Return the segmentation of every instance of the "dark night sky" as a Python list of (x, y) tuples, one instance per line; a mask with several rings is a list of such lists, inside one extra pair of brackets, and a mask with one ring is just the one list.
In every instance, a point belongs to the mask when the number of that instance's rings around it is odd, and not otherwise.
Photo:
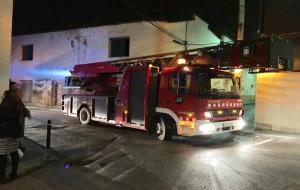
[(13, 31), (13, 35), (18, 35), (44, 32), (61, 30), (84, 27), (106, 25), (146, 20), (165, 21), (174, 21), (185, 20), (192, 17), (192, 15), (197, 15), (209, 23), (209, 27), (218, 35), (222, 34), (226, 34), (232, 37), (236, 36), (238, 13), (238, 0), (151, 0), (14, 0)]
[[(208, 23), (211, 30), (217, 35), (226, 34), (234, 39), (237, 31), (237, 27), (239, 4), (239, 0), (14, 0), (13, 31), (13, 35), (18, 35), (53, 31), (77, 28), (105, 25), (148, 20), (163, 21), (181, 21), (190, 18), (194, 15), (197, 15)], [(279, 33), (300, 32), (300, 15), (300, 0), (246, 0), (246, 37), (251, 37), (255, 36), (260, 24), (260, 16), (261, 12), (260, 7), (263, 1), (263, 16), (264, 20), (262, 29), (264, 33)]]
[(300, 1), (298, 0), (265, 0), (265, 19), (264, 23), (265, 25), (264, 31), (267, 33), (285, 33), (296, 32), (300, 32)]

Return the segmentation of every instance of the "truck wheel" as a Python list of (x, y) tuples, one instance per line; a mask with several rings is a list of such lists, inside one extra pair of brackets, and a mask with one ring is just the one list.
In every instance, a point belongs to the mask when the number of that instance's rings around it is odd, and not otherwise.
[(156, 133), (158, 137), (159, 140), (163, 141), (167, 141), (171, 139), (172, 135), (172, 130), (170, 124), (166, 118), (161, 117), (157, 120), (156, 127)]
[(91, 114), (89, 110), (87, 109), (89, 108), (83, 107), (80, 111), (79, 116), (80, 122), (84, 125), (88, 125), (91, 121)]

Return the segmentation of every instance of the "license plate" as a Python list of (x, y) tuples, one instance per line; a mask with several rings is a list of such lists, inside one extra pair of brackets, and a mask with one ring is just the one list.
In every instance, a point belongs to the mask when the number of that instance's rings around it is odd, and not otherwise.
[(223, 123), (222, 131), (227, 131), (232, 129), (233, 124), (231, 123)]
[(232, 127), (234, 125), (231, 123), (223, 123), (223, 128), (226, 127)]
[(231, 127), (224, 127), (223, 126), (222, 131), (226, 131), (231, 130)]

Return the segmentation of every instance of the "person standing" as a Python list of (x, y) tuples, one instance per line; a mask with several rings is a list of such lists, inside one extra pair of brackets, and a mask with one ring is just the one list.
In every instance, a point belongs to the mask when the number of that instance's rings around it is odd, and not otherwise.
[(7, 155), (10, 154), (12, 162), (12, 173), (10, 174), (11, 180), (15, 179), (17, 176), (17, 172), (19, 160), (19, 156), (17, 151), (19, 144), (18, 138), (23, 136), (23, 132), (22, 125), (21, 121), (26, 117), (30, 117), (30, 111), (26, 108), (18, 94), (15, 91), (9, 90), (4, 92), (3, 98), (0, 104), (0, 183), (5, 183), (7, 180), (4, 178), (6, 177)]
[[(25, 136), (24, 135), (25, 120), (26, 116), (27, 118), (31, 118), (31, 116), (30, 112), (25, 106), (23, 102), (21, 100), (21, 103), (19, 104), (17, 109), (20, 111), (20, 118), (19, 118), (22, 129), (22, 132), (21, 137)], [(11, 80), (10, 79), (9, 86), (9, 90), (13, 92), (14, 93), (16, 93), (22, 100), (22, 97), (20, 87), (17, 83)]]

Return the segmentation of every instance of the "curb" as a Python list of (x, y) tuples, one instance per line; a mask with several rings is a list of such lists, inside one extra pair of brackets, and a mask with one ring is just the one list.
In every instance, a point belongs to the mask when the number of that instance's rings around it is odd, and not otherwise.
[(25, 106), (29, 109), (34, 109), (43, 110), (56, 111), (62, 112), (61, 111), (61, 109), (57, 108), (53, 108), (39, 107)]

